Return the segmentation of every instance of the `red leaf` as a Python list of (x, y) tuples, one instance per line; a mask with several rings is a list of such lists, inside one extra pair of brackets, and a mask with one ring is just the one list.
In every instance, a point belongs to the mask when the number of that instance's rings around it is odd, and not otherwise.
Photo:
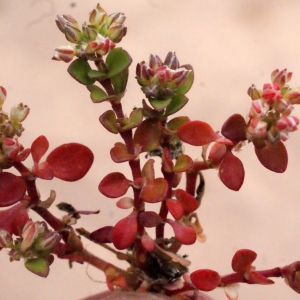
[(124, 197), (122, 198), (116, 202), (116, 206), (119, 208), (124, 209), (128, 209), (133, 207), (134, 205), (134, 199), (133, 199), (129, 197)]
[(184, 172), (186, 171), (193, 166), (193, 160), (187, 155), (183, 155), (185, 154), (181, 155), (177, 158), (176, 163), (173, 169), (174, 172)]
[(185, 211), (182, 204), (177, 200), (173, 199), (167, 199), (166, 202), (167, 207), (170, 213), (171, 213), (175, 220), (177, 220), (181, 219)]
[(142, 175), (144, 179), (145, 179), (149, 182), (154, 180), (155, 179), (154, 164), (155, 161), (152, 159), (148, 159), (150, 160), (147, 160), (143, 167), (142, 171)]
[(144, 248), (147, 252), (152, 252), (154, 250), (155, 244), (155, 243), (151, 237), (146, 233), (142, 235), (141, 242)]
[(112, 236), (113, 226), (106, 226), (92, 232), (90, 235), (91, 240), (92, 240), (98, 243), (111, 243), (112, 241)]
[(141, 152), (148, 152), (155, 149), (159, 143), (161, 136), (161, 125), (159, 120), (150, 118), (145, 120), (141, 123), (141, 124), (136, 130), (134, 136), (134, 142), (135, 144), (140, 146), (141, 148)]
[(137, 220), (138, 213), (137, 211), (133, 211), (130, 215), (123, 219), (118, 222), (114, 227), (112, 233), (112, 240), (115, 247), (120, 250), (123, 250), (131, 246), (135, 239), (137, 234), (137, 229), (138, 225)]
[(165, 197), (167, 193), (168, 189), (168, 185), (167, 181), (163, 178), (157, 178), (152, 181), (147, 183), (143, 188), (141, 191), (140, 196), (143, 201), (150, 203), (154, 203), (161, 202)]
[(31, 152), (34, 163), (39, 163), (40, 160), (44, 154), (45, 154), (49, 147), (49, 143), (46, 137), (44, 136), (40, 136), (32, 143), (31, 148)]
[(246, 140), (246, 133), (247, 125), (244, 118), (239, 114), (234, 114), (226, 120), (222, 127), (221, 132), (223, 136), (231, 140), (240, 141)]
[(227, 152), (227, 147), (223, 144), (218, 143), (214, 143), (210, 150), (208, 158), (211, 162), (213, 166), (217, 166), (220, 164)]
[(209, 291), (213, 290), (217, 287), (218, 287), (221, 281), (221, 279), (220, 275), (216, 272), (212, 270), (208, 269), (203, 269), (192, 272), (190, 277), (192, 282), (195, 286), (197, 288), (200, 290), (205, 291)]
[(256, 259), (257, 255), (254, 251), (247, 249), (240, 249), (242, 250), (238, 250), (234, 255), (232, 259), (232, 267), (233, 271), (238, 272), (242, 272), (246, 270), (250, 267), (255, 259)]
[(115, 143), (114, 147), (110, 150), (110, 154), (113, 161), (117, 163), (119, 163), (134, 160), (136, 157), (136, 155), (128, 153), (127, 149), (124, 143), (118, 142), (119, 143)]
[(195, 230), (188, 226), (184, 225), (182, 225), (172, 220), (168, 219), (167, 222), (172, 226), (176, 239), (181, 243), (185, 245), (190, 245), (194, 243), (195, 243), (197, 237), (196, 234)]
[(4, 172), (0, 173), (0, 207), (4, 207), (9, 206), (16, 203), (17, 202), (22, 199), (26, 191), (26, 184), (24, 180), (22, 178), (12, 174), (8, 172)]
[(42, 179), (49, 180), (53, 179), (54, 175), (52, 170), (47, 161), (40, 163), (35, 165), (32, 171), (34, 175), (34, 176), (38, 177)]
[(99, 191), (104, 195), (110, 198), (116, 198), (124, 195), (127, 191), (130, 185), (131, 181), (126, 178), (122, 173), (118, 172), (114, 172), (105, 176), (100, 183), (98, 187)]
[(194, 211), (198, 208), (199, 204), (197, 200), (192, 196), (185, 191), (181, 189), (177, 189), (175, 192), (175, 196), (180, 203), (181, 203), (183, 207), (186, 212), (190, 213)]
[(267, 141), (265, 141), (266, 146), (262, 148), (259, 148), (255, 147), (255, 152), (259, 160), (264, 167), (274, 172), (281, 173), (282, 173), (286, 170), (288, 162), (288, 156), (287, 151), (284, 145), (281, 141), (273, 143), (271, 143)]
[(256, 272), (250, 272), (249, 274), (249, 278), (247, 282), (253, 284), (259, 284), (263, 285), (274, 284), (274, 281), (265, 277), (262, 275)]
[(139, 215), (139, 221), (141, 224), (143, 226), (148, 228), (155, 227), (160, 224), (163, 223), (162, 219), (156, 212), (152, 211), (144, 211), (146, 212), (141, 212)]
[(200, 121), (192, 121), (185, 123), (179, 128), (177, 133), (181, 140), (189, 144), (196, 146), (202, 146), (210, 143), (214, 141), (218, 138), (218, 136), (213, 130), (210, 125), (204, 122)]
[(55, 177), (67, 181), (75, 181), (80, 179), (86, 175), (91, 166), (93, 162), (94, 157), (92, 151), (87, 147), (81, 144), (75, 143), (70, 143), (68, 144), (64, 144), (54, 149), (48, 156), (46, 160), (49, 164), (53, 172)]
[(225, 156), (220, 165), (219, 170), (219, 175), (221, 180), (224, 184), (226, 186), (230, 189), (235, 190), (233, 191), (238, 191), (242, 185), (244, 180), (245, 173), (243, 165), (239, 158), (238, 158), (231, 153), (231, 151), (228, 151)]
[(10, 233), (16, 235), (20, 235), (22, 229), (29, 218), (27, 209), (22, 203), (18, 203), (8, 209), (0, 211), (0, 229), (4, 229)]

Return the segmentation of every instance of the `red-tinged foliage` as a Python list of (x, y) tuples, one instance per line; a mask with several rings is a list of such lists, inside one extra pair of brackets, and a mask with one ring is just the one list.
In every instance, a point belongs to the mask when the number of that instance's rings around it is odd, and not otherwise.
[(213, 166), (217, 166), (220, 164), (227, 152), (227, 148), (225, 144), (215, 143), (214, 143), (210, 150), (208, 158)]
[(134, 136), (134, 143), (140, 147), (141, 147), (141, 152), (148, 152), (155, 149), (159, 143), (161, 138), (161, 125), (159, 120), (155, 119), (145, 119), (141, 124), (136, 130)]
[(115, 247), (120, 250), (123, 250), (131, 246), (135, 239), (137, 234), (138, 223), (137, 221), (138, 213), (137, 211), (133, 211), (130, 215), (123, 219), (118, 222), (114, 227), (112, 233), (112, 241)]
[(106, 226), (94, 231), (90, 234), (90, 239), (96, 242), (97, 243), (111, 243), (112, 241), (112, 236), (113, 226)]
[(296, 261), (296, 262), (284, 267), (281, 269), (282, 275), (285, 280), (286, 284), (290, 286), (294, 291), (300, 294), (300, 261)]
[(184, 172), (186, 171), (193, 166), (193, 161), (188, 155), (182, 154), (184, 155), (181, 155), (177, 158), (176, 163), (173, 169), (173, 172)]
[(168, 148), (164, 148), (162, 156), (162, 169), (166, 172), (167, 172), (171, 173), (173, 170), (174, 164), (171, 157), (170, 152)]
[(99, 191), (104, 195), (110, 198), (116, 198), (124, 195), (127, 191), (130, 185), (131, 181), (126, 178), (122, 173), (118, 172), (114, 172), (105, 176), (100, 183), (98, 187)]
[(195, 287), (202, 291), (210, 291), (215, 289), (220, 284), (221, 280), (221, 278), (219, 274), (215, 271), (208, 269), (201, 269), (191, 273), (190, 278)]
[(28, 212), (28, 211), (24, 204), (22, 202), (16, 204), (8, 209), (0, 211), (0, 229), (3, 229), (9, 232), (10, 234), (19, 235), (21, 234), (22, 229), (28, 220), (29, 219)]
[(154, 203), (161, 202), (165, 197), (167, 193), (168, 189), (168, 185), (167, 181), (163, 178), (157, 178), (152, 181), (145, 184), (145, 185), (141, 191), (140, 196), (142, 200), (148, 203)]
[(163, 222), (162, 218), (155, 212), (153, 211), (144, 211), (146, 212), (141, 212), (139, 215), (139, 220), (140, 224), (144, 227), (149, 228), (155, 227)]
[(178, 116), (180, 117), (176, 117), (170, 120), (167, 124), (167, 128), (172, 131), (177, 131), (179, 127), (185, 123), (189, 122), (191, 120), (186, 116)]
[(177, 133), (181, 140), (189, 144), (196, 146), (202, 146), (210, 143), (214, 141), (218, 138), (218, 136), (213, 130), (210, 125), (204, 122), (200, 121), (190, 121), (180, 126)]
[(194, 211), (198, 208), (199, 204), (197, 200), (192, 196), (185, 191), (181, 189), (177, 189), (174, 194), (177, 199), (182, 205), (185, 211), (189, 213), (190, 213)]
[(108, 265), (105, 269), (106, 281), (108, 289), (112, 291), (117, 287), (125, 289), (127, 288), (127, 283), (125, 277), (121, 275), (117, 269), (113, 265), (109, 264)]
[(274, 284), (274, 281), (265, 277), (262, 275), (254, 271), (250, 272), (249, 273), (249, 280), (248, 278), (247, 283), (252, 284), (259, 284), (263, 285)]
[(53, 171), (50, 166), (48, 162), (46, 161), (43, 162), (38, 164), (35, 164), (32, 170), (33, 175), (37, 177), (42, 179), (49, 180), (53, 179), (54, 175)]
[(116, 120), (116, 116), (113, 110), (108, 110), (99, 117), (99, 120), (102, 125), (110, 132), (114, 134), (116, 134), (119, 132), (118, 127), (117, 121)]
[(219, 167), (219, 175), (221, 180), (226, 187), (235, 191), (238, 191), (241, 187), (243, 183), (245, 174), (244, 168), (242, 163), (239, 158), (238, 158), (231, 153), (231, 151), (227, 151), (227, 152)]
[(286, 170), (288, 162), (288, 156), (287, 151), (283, 143), (280, 141), (273, 143), (271, 143), (267, 141), (265, 141), (265, 147), (261, 148), (255, 147), (255, 152), (259, 160), (264, 167), (274, 172), (281, 173), (282, 173)]
[(80, 179), (85, 176), (88, 171), (92, 165), (94, 158), (92, 151), (87, 147), (81, 144), (75, 143), (70, 143), (68, 144), (64, 144), (54, 149), (48, 156), (46, 160), (50, 166), (53, 171), (55, 177), (67, 181), (75, 181)]
[(144, 248), (147, 252), (152, 252), (154, 250), (155, 244), (155, 243), (151, 237), (146, 233), (142, 235), (141, 242)]
[(180, 224), (172, 220), (168, 219), (167, 222), (172, 226), (175, 236), (178, 241), (179, 242), (185, 245), (190, 245), (194, 243), (195, 243), (197, 237), (196, 234), (195, 230), (188, 226)]
[(152, 159), (148, 159), (150, 160), (147, 160), (143, 167), (142, 171), (142, 175), (144, 179), (146, 179), (147, 182), (153, 181), (155, 179), (154, 164), (155, 161)]
[(4, 207), (9, 206), (14, 204), (22, 199), (26, 191), (26, 184), (24, 180), (22, 178), (8, 172), (4, 172), (0, 173), (0, 207)]
[(239, 114), (234, 114), (226, 120), (222, 127), (221, 132), (223, 136), (231, 140), (237, 141), (241, 141), (246, 140), (246, 133), (247, 125), (245, 120), (244, 117)]
[(251, 265), (255, 259), (256, 259), (257, 255), (254, 251), (247, 249), (239, 249), (234, 255), (232, 259), (232, 267), (233, 271), (238, 272), (243, 272), (247, 270)]
[(119, 163), (134, 160), (136, 157), (136, 155), (128, 153), (126, 146), (126, 145), (120, 142), (116, 143), (115, 143), (114, 147), (110, 150), (110, 154), (113, 161), (117, 163)]
[(177, 220), (181, 219), (184, 214), (185, 211), (183, 206), (178, 200), (172, 199), (167, 199), (166, 201), (166, 205), (169, 211), (174, 218), (176, 220)]
[(31, 153), (34, 163), (39, 163), (39, 162), (42, 157), (47, 151), (49, 147), (49, 143), (46, 137), (44, 136), (40, 136), (32, 143), (31, 148)]
[(122, 198), (116, 202), (116, 206), (122, 209), (128, 209), (133, 207), (134, 205), (134, 199), (133, 199), (129, 197), (124, 197)]

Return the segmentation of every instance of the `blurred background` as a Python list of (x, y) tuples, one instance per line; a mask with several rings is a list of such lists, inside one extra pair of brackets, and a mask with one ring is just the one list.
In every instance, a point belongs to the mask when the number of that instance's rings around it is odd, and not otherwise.
[[(193, 120), (199, 119), (210, 123), (215, 130), (219, 130), (226, 119), (233, 113), (247, 114), (251, 103), (246, 91), (252, 83), (260, 87), (270, 80), (270, 74), (273, 70), (286, 68), (294, 73), (290, 86), (300, 85), (299, 35), (300, 29), (300, 4), (298, 0), (138, 0), (102, 0), (101, 5), (108, 13), (119, 12), (126, 13), (128, 33), (119, 46), (127, 50), (133, 58), (127, 94), (124, 100), (124, 110), (129, 114), (134, 106), (140, 106), (143, 96), (135, 80), (135, 67), (138, 62), (148, 59), (150, 53), (158, 54), (163, 60), (168, 51), (175, 51), (181, 64), (191, 63), (195, 71), (195, 80), (193, 88), (187, 95), (190, 99), (188, 105), (181, 110), (181, 115), (187, 115)], [(37, 180), (42, 199), (46, 199), (53, 188), (57, 194), (57, 203), (64, 201), (72, 203), (78, 210), (101, 210), (100, 215), (82, 216), (77, 225), (91, 231), (106, 225), (112, 225), (129, 213), (116, 208), (114, 199), (107, 199), (99, 193), (97, 188), (101, 179), (109, 172), (120, 171), (129, 174), (129, 167), (125, 164), (116, 165), (109, 158), (109, 150), (121, 137), (106, 132), (97, 119), (110, 106), (106, 104), (93, 104), (85, 87), (74, 81), (67, 73), (68, 64), (51, 60), (54, 47), (70, 44), (57, 28), (54, 21), (57, 14), (70, 14), (81, 24), (88, 19), (88, 14), (96, 5), (98, 1), (84, 0), (34, 0), (30, 1), (0, 0), (0, 59), (1, 65), (0, 84), (7, 89), (8, 95), (3, 109), (8, 112), (11, 106), (23, 102), (31, 108), (30, 114), (24, 123), (25, 130), (20, 141), (27, 148), (40, 135), (46, 135), (52, 149), (63, 143), (78, 142), (87, 145), (95, 153), (95, 161), (89, 173), (80, 182), (68, 183), (57, 180), (47, 181)], [(236, 250), (246, 248), (256, 251), (258, 255), (255, 265), (258, 269), (266, 269), (286, 265), (300, 259), (299, 153), (300, 145), (300, 131), (295, 131), (286, 143), (289, 155), (289, 165), (284, 175), (268, 172), (258, 161), (250, 144), (237, 154), (244, 164), (246, 175), (244, 184), (238, 193), (229, 190), (221, 183), (215, 170), (206, 171), (206, 190), (199, 214), (207, 239), (206, 243), (181, 248), (181, 254), (187, 254), (192, 263), (191, 271), (201, 268), (211, 268), (222, 274), (231, 273), (231, 259)], [(105, 279), (102, 273), (90, 266), (75, 264), (71, 270), (67, 261), (55, 260), (47, 279), (37, 277), (26, 270), (22, 261), (11, 263), (3, 249), (0, 254), (0, 280), (1, 300), (28, 299), (77, 300), (91, 294), (106, 290)], [(275, 279), (276, 284), (271, 286), (252, 286), (242, 285), (239, 289), (239, 300), (266, 299), (299, 299), (299, 295), (286, 286), (282, 279)], [(84, 247), (108, 260), (114, 259), (111, 254), (83, 239)], [(195, 159), (201, 157), (201, 148), (187, 147), (186, 153)], [(222, 289), (208, 293), (215, 299), (227, 299)], [(63, 214), (53, 205), (52, 212), (59, 216)], [(293, 115), (300, 116), (300, 108), (295, 109)], [(33, 219), (38, 221), (38, 215), (31, 213)], [(32, 166), (28, 158), (27, 166)]]

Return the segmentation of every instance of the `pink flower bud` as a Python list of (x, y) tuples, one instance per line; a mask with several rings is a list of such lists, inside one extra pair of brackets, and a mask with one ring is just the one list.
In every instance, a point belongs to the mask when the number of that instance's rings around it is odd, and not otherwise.
[(67, 62), (67, 63), (71, 61), (76, 54), (76, 53), (75, 49), (71, 46), (70, 45), (68, 46), (61, 46), (55, 49), (54, 55), (53, 55), (52, 59), (54, 60)]
[(23, 105), (23, 103), (21, 103), (17, 105), (19, 106), (12, 107), (10, 113), (10, 119), (14, 122), (20, 122), (24, 121), (27, 116), (28, 115), (30, 110), (28, 106), (27, 105)]
[(6, 97), (7, 93), (5, 88), (1, 86), (0, 87), (0, 109), (1, 109)]
[(293, 116), (287, 116), (283, 115), (279, 120), (280, 121), (277, 121), (276, 125), (279, 130), (286, 130), (290, 132), (297, 130), (297, 127), (299, 123), (299, 119)]
[(261, 117), (265, 116), (268, 110), (269, 110), (269, 106), (266, 102), (261, 99), (256, 99), (258, 100), (253, 100), (252, 103), (251, 109), (249, 115), (250, 118), (255, 117)]
[(247, 137), (250, 141), (251, 140), (254, 138), (266, 138), (267, 134), (267, 123), (256, 118), (252, 118), (250, 121), (249, 127), (247, 129)]
[(166, 57), (164, 63), (164, 65), (168, 66), (170, 69), (174, 70), (178, 69), (180, 65), (175, 53), (173, 52), (169, 52)]
[(299, 104), (300, 102), (300, 87), (296, 87), (289, 90), (284, 94), (284, 98), (289, 100), (291, 104)]
[(95, 25), (93, 26), (98, 26), (102, 24), (106, 18), (107, 16), (106, 12), (101, 8), (100, 4), (97, 4), (96, 10), (95, 8), (90, 14), (89, 20), (90, 24)]
[(59, 29), (62, 33), (65, 33), (65, 26), (68, 24), (73, 26), (74, 27), (79, 29), (79, 27), (78, 23), (72, 16), (68, 15), (58, 15), (57, 18), (56, 23)]
[(24, 224), (23, 230), (21, 235), (23, 239), (21, 243), (20, 251), (23, 252), (24, 252), (33, 244), (39, 233), (39, 227), (37, 221), (35, 224), (30, 218), (30, 221), (29, 219), (25, 225)]
[(185, 84), (188, 78), (188, 75), (190, 71), (184, 68), (178, 68), (180, 69), (176, 69), (172, 75), (171, 79), (173, 83), (177, 86), (180, 86)]
[(172, 75), (171, 69), (169, 69), (166, 65), (162, 65), (164, 66), (159, 67), (155, 72), (159, 83), (166, 83), (171, 81)]
[(280, 86), (278, 87), (283, 87), (286, 83), (290, 81), (292, 77), (292, 72), (287, 72), (287, 69), (282, 70), (280, 71), (277, 69), (271, 73), (271, 79), (273, 83), (276, 83)]
[(44, 251), (45, 250), (51, 250), (58, 244), (61, 239), (61, 235), (57, 232), (53, 231), (47, 231), (42, 235), (36, 243), (35, 245), (35, 249), (39, 251), (40, 250)]
[(23, 148), (18, 142), (19, 141), (15, 138), (11, 139), (12, 138), (5, 138), (2, 143), (2, 146), (3, 152), (6, 156), (7, 157), (12, 160), (16, 158), (18, 154)]
[(280, 113), (284, 115), (289, 115), (294, 108), (291, 104), (289, 100), (287, 99), (282, 98), (275, 102), (274, 107), (275, 111)]
[(81, 40), (82, 36), (82, 32), (78, 28), (74, 26), (69, 23), (68, 22), (65, 26), (65, 35), (67, 40), (72, 43), (79, 43)]
[(96, 39), (88, 44), (87, 48), (86, 49), (86, 54), (90, 55), (97, 54), (101, 56), (103, 56), (105, 55), (114, 48), (115, 48), (115, 44), (108, 38), (104, 38), (102, 35), (98, 34)]
[(279, 85), (276, 82), (272, 84), (265, 84), (263, 87), (263, 91), (262, 96), (267, 102), (270, 105), (274, 104), (274, 103), (282, 98), (282, 96)]
[(162, 61), (159, 56), (155, 55), (152, 55), (151, 53), (149, 60), (149, 66), (152, 70), (156, 71), (155, 70), (163, 65)]
[(13, 239), (10, 233), (3, 229), (0, 229), (0, 247), (7, 248), (12, 248), (13, 246)]

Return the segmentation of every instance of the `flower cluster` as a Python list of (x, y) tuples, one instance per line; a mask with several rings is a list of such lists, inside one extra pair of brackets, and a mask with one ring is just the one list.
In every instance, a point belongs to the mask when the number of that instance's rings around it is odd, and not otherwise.
[[(20, 137), (24, 129), (22, 123), (25, 119), (29, 113), (29, 108), (21, 103), (16, 106), (12, 107), (9, 115), (2, 110), (2, 106), (5, 100), (7, 93), (4, 87), (0, 86), (0, 168), (7, 168), (11, 166), (11, 162), (17, 158), (23, 151), (25, 149), (19, 143), (17, 137)], [(28, 156), (27, 150), (25, 156)], [(20, 160), (24, 160), (20, 156)]]
[(33, 222), (30, 218), (24, 226), (20, 237), (18, 237), (14, 242), (12, 235), (7, 231), (3, 229), (0, 229), (0, 248), (7, 248), (12, 249), (9, 251), (10, 261), (19, 261), (22, 257), (25, 261), (25, 267), (34, 273), (37, 268), (38, 264), (40, 273), (44, 269), (39, 266), (44, 263), (46, 267), (45, 272), (46, 277), (49, 271), (48, 269), (49, 265), (53, 262), (54, 258), (50, 253), (58, 244), (61, 239), (61, 235), (55, 231), (49, 230), (45, 222), (39, 222), (41, 221)]
[(284, 141), (288, 139), (289, 132), (295, 131), (299, 123), (299, 119), (290, 115), (293, 109), (293, 104), (300, 104), (300, 92), (299, 88), (290, 88), (286, 83), (292, 78), (292, 74), (285, 69), (280, 72), (278, 69), (272, 72), (271, 77), (272, 83), (265, 84), (262, 90), (257, 89), (253, 84), (247, 92), (252, 99), (252, 106), (249, 115), (249, 125), (247, 129), (247, 140), (267, 140), (272, 143), (280, 140)]
[(180, 88), (185, 86), (188, 80), (188, 75), (193, 71), (187, 66), (180, 66), (179, 62), (175, 54), (169, 51), (164, 62), (156, 55), (150, 55), (149, 64), (147, 64), (143, 61), (137, 65), (136, 70), (136, 75), (137, 80), (140, 85), (143, 92), (148, 99), (155, 99), (162, 100), (170, 98), (173, 94), (185, 94), (187, 91), (184, 93), (181, 92)]
[(90, 13), (89, 24), (84, 23), (81, 30), (78, 23), (71, 15), (59, 15), (57, 18), (56, 23), (60, 31), (65, 34), (67, 40), (76, 46), (61, 46), (55, 49), (53, 60), (61, 60), (65, 62), (69, 62), (76, 56), (90, 60), (94, 60), (109, 53), (116, 45), (126, 35), (127, 29), (124, 25), (125, 15), (121, 13), (114, 13), (109, 15), (103, 10), (99, 4), (98, 4), (96, 8)]

